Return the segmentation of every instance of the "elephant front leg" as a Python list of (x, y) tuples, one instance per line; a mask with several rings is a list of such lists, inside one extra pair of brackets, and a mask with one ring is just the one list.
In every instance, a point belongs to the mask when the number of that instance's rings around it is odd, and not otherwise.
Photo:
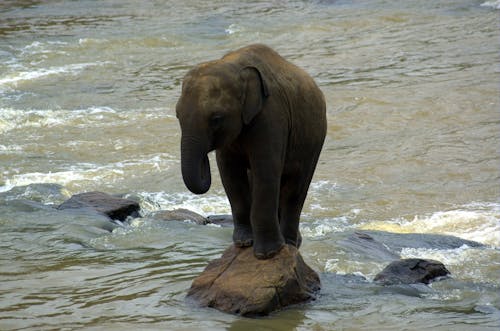
[(250, 188), (246, 165), (241, 162), (236, 158), (223, 152), (217, 151), (217, 162), (222, 182), (230, 203), (233, 217), (234, 228), (233, 235), (233, 242), (236, 247), (245, 247), (252, 246), (253, 242), (253, 235), (250, 220), (251, 197)]
[(284, 247), (285, 243), (282, 233), (281, 234), (278, 218), (279, 182), (280, 176), (273, 176), (268, 174), (260, 177), (254, 174), (253, 180), (252, 195), (251, 221), (253, 233), (254, 241), (253, 247), (255, 256), (259, 259), (268, 259), (275, 255)]

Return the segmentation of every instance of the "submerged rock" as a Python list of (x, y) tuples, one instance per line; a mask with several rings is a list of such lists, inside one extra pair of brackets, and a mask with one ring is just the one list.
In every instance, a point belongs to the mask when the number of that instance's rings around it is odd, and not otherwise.
[(466, 245), (470, 247), (484, 247), (483, 244), (473, 241), (449, 235), (422, 233), (395, 233), (382, 231), (365, 230), (358, 232), (370, 237), (375, 241), (380, 242), (390, 250), (399, 254), (404, 248), (418, 248), (441, 249), (455, 249)]
[(195, 212), (185, 209), (176, 209), (174, 210), (164, 210), (155, 212), (150, 215), (153, 219), (168, 221), (190, 221), (201, 225), (205, 225), (210, 222), (203, 216)]
[(9, 201), (16, 200), (22, 200), (35, 202), (46, 205), (50, 205), (57, 204), (67, 199), (70, 194), (64, 189), (64, 187), (58, 184), (44, 183), (36, 183), (23, 186), (18, 186), (14, 187), (8, 191), (0, 193), (0, 201), (3, 200)]
[(213, 224), (218, 225), (222, 227), (230, 227), (234, 226), (233, 221), (233, 216), (231, 215), (221, 214), (223, 215), (211, 215), (207, 216), (208, 224)]
[(392, 251), (383, 243), (376, 241), (373, 237), (366, 233), (357, 231), (343, 239), (339, 240), (337, 244), (348, 252), (352, 252), (361, 256), (365, 256), (371, 260), (384, 261), (392, 261), (400, 258), (400, 255)]
[(0, 200), (0, 207), (4, 204), (8, 203), (9, 207), (13, 208), (17, 211), (24, 212), (33, 212), (37, 211), (44, 210), (50, 211), (55, 209), (52, 206), (48, 205), (38, 202), (30, 200), (24, 199), (15, 199), (11, 200), (8, 200), (8, 202), (4, 202)]
[(180, 209), (156, 211), (147, 216), (158, 220), (169, 221), (189, 221), (201, 225), (207, 225), (211, 224), (216, 225), (222, 227), (233, 227), (233, 219), (232, 215), (210, 215), (205, 217), (197, 213), (187, 209), (180, 208)]
[(128, 217), (138, 217), (140, 208), (139, 204), (137, 202), (127, 199), (118, 198), (102, 192), (87, 192), (75, 195), (57, 207), (57, 209), (62, 210), (72, 209), (96, 211), (99, 213), (103, 214), (114, 220), (124, 221)]
[(287, 245), (273, 258), (265, 260), (260, 260), (254, 257), (252, 248), (238, 248), (232, 245), (223, 253), (221, 258), (211, 261), (204, 271), (193, 282), (187, 297), (194, 300), (202, 306), (215, 308), (225, 312), (247, 316), (265, 315), (289, 305), (305, 302), (315, 298), (315, 294), (320, 288), (320, 280), (318, 274), (305, 263), (297, 249), (293, 246)]
[(412, 284), (421, 283), (428, 284), (437, 278), (450, 275), (450, 272), (446, 268), (443, 263), (434, 260), (418, 259), (414, 258), (412, 259), (402, 259), (391, 263), (375, 276), (374, 281), (379, 284), (386, 285)]

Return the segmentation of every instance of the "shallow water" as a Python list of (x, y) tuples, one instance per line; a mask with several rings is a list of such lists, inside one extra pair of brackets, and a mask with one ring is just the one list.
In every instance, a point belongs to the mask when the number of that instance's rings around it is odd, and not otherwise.
[[(496, 330), (500, 325), (500, 188), (499, 2), (459, 0), (435, 1), (282, 1), (245, 3), (236, 1), (158, 1), (140, 2), (111, 0), (103, 1), (11, 1), (0, 4), (0, 330), (30, 329), (43, 330), (57, 329), (240, 330), (422, 330)], [(179, 130), (174, 110), (183, 76), (193, 64), (219, 57), (230, 50), (255, 42), (266, 43), (314, 76), (327, 98), (329, 128), (325, 146), (302, 214), (303, 258), (322, 275), (322, 292), (316, 301), (279, 312), (263, 319), (248, 319), (190, 306), (183, 300), (194, 277), (230, 244), (231, 229), (177, 222), (165, 223), (146, 217), (151, 211), (183, 207), (206, 215), (230, 212), (212, 157), (213, 184), (208, 194), (198, 197), (187, 192), (180, 177)], [(482, 247), (414, 247), (402, 241), (395, 252), (405, 257), (434, 258), (445, 262), (454, 277), (428, 286), (383, 288), (369, 282), (389, 261), (350, 250), (342, 242), (354, 230), (451, 235), (481, 243)], [(95, 215), (58, 212), (50, 208), (74, 194), (94, 190), (124, 194), (140, 201), (145, 217), (117, 225)]]

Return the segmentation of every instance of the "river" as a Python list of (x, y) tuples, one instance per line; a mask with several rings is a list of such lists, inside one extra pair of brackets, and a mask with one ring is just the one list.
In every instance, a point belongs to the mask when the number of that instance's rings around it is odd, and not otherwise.
[[(42, 1), (1, 1), (0, 6), (0, 330), (323, 330), (499, 330), (500, 319), (500, 2), (483, 0), (403, 1), (371, 0), (346, 1), (140, 1), (122, 0)], [(302, 214), (301, 229), (304, 239), (301, 251), (306, 262), (322, 276), (322, 291), (315, 301), (280, 311), (266, 318), (249, 319), (191, 306), (184, 299), (192, 280), (231, 243), (231, 228), (154, 220), (147, 215), (160, 209), (187, 208), (205, 215), (231, 212), (211, 154), (213, 186), (208, 193), (199, 197), (188, 192), (181, 179), (179, 146), (180, 130), (174, 113), (183, 75), (196, 63), (218, 58), (229, 51), (256, 42), (267, 44), (312, 75), (324, 93), (327, 101), (328, 131), (326, 141)], [(401, 239), (400, 256), (430, 258), (444, 262), (453, 277), (427, 286), (386, 288), (370, 282), (387, 263), (352, 251), (340, 244), (350, 232), (374, 230), (395, 234), (416, 233), (450, 235), (480, 243), (481, 247), (459, 246), (410, 247)], [(73, 194), (96, 190), (140, 200), (144, 216), (118, 225), (96, 215), (66, 213), (52, 209)]]

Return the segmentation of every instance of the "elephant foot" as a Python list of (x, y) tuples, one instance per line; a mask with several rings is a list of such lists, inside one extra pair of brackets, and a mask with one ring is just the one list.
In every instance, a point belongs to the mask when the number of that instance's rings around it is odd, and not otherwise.
[(253, 237), (251, 228), (242, 226), (241, 225), (239, 226), (235, 226), (235, 228), (233, 232), (233, 242), (236, 247), (248, 247), (253, 245)]
[(257, 259), (268, 259), (273, 257), (281, 251), (281, 250), (285, 245), (286, 244), (282, 241), (277, 241), (279, 242), (274, 242), (257, 245), (258, 244), (254, 244), (254, 254)]
[(296, 240), (288, 239), (285, 240), (286, 244), (296, 247), (297, 248), (299, 248), (301, 244), (301, 243)]
[(296, 237), (296, 239), (286, 238), (285, 239), (286, 244), (288, 244), (294, 246), (298, 249), (299, 249), (302, 243), (302, 237), (300, 233), (298, 233)]

